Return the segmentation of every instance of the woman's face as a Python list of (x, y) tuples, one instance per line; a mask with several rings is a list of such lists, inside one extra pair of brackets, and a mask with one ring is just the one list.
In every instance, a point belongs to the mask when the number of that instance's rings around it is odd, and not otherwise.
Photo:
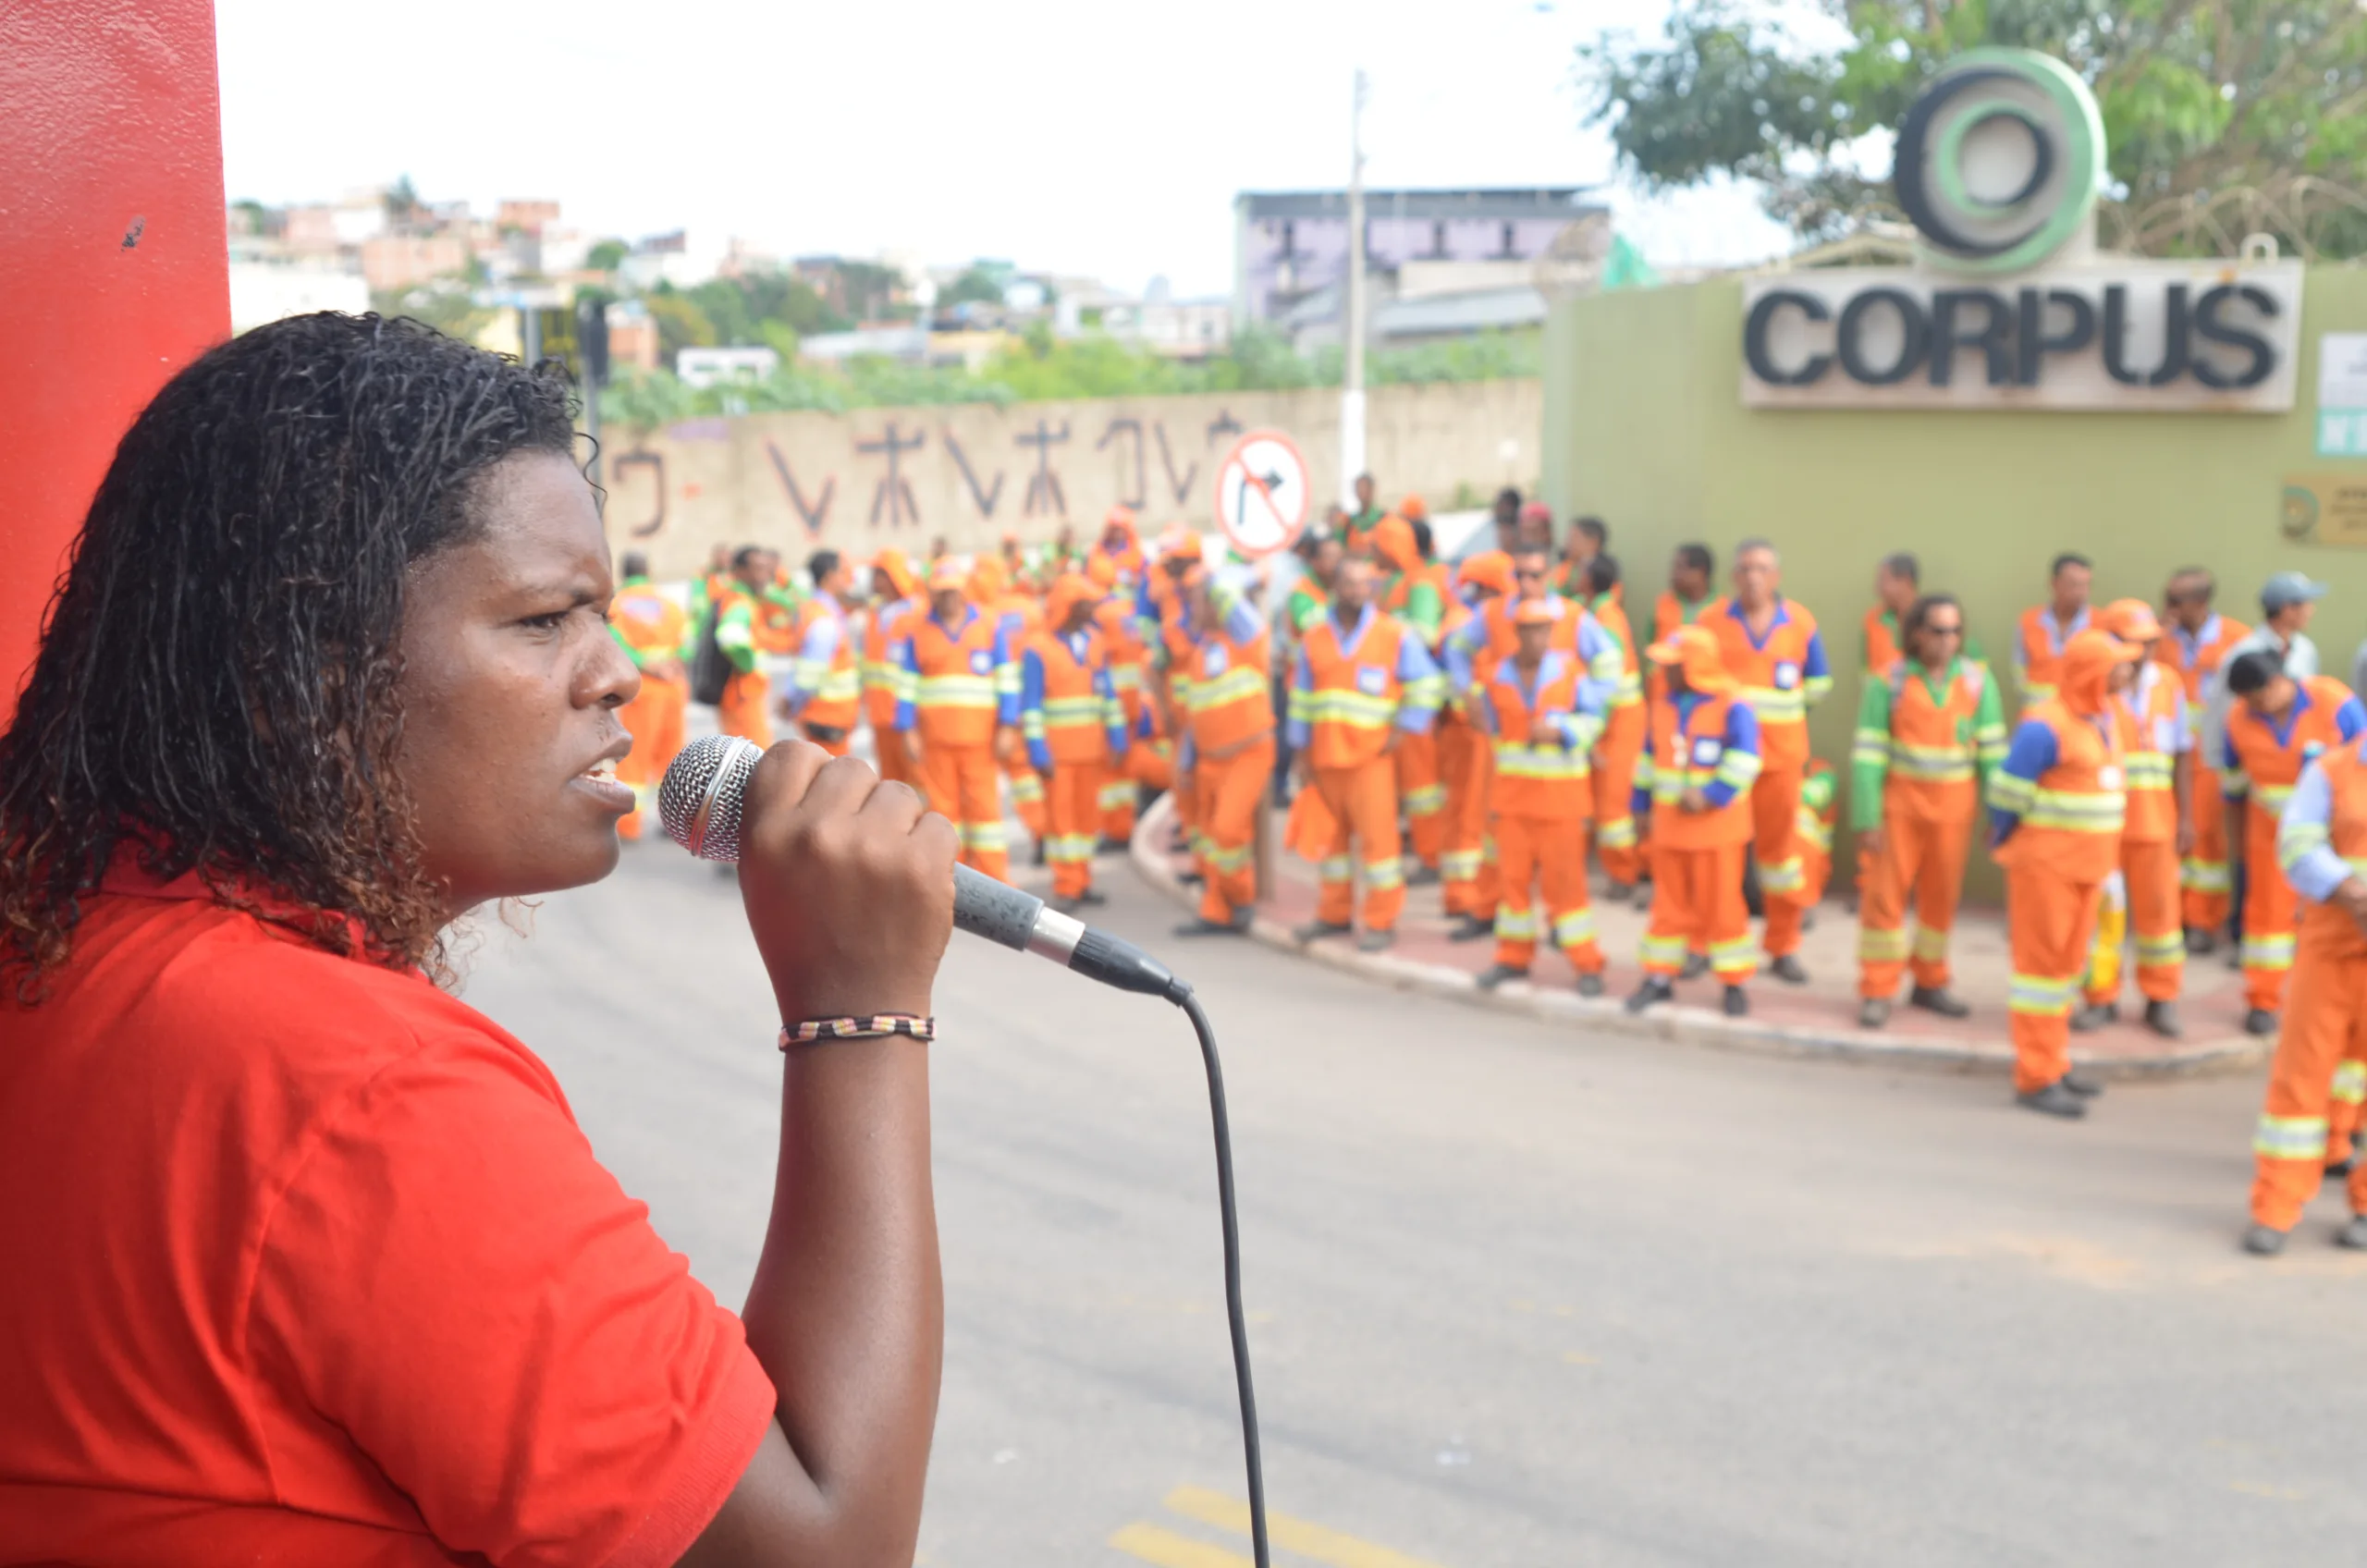
[(631, 744), (616, 712), (638, 692), (639, 674), (609, 632), (606, 619), (613, 586), (599, 514), (590, 487), (567, 458), (539, 451), (505, 458), (483, 481), (476, 499), (485, 523), (478, 536), (414, 563), (406, 584), (400, 692), (405, 722), (399, 765), (413, 805), (424, 867), (445, 886), (453, 915), (489, 900), (544, 892), (595, 881), (614, 868), (618, 856), (617, 824), (636, 803), (612, 770)]

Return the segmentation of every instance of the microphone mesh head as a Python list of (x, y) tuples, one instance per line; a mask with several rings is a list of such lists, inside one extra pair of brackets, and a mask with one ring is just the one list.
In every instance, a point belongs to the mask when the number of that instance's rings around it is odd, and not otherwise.
[(746, 739), (717, 734), (702, 737), (686, 744), (668, 769), (659, 788), (659, 816), (668, 835), (699, 858), (734, 863), (740, 856), (742, 807), (747, 782), (763, 750)]

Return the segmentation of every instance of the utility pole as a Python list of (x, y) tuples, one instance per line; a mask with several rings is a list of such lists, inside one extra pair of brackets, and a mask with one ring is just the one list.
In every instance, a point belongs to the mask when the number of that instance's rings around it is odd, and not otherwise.
[(1344, 371), (1340, 435), (1341, 470), (1339, 486), (1341, 504), (1353, 508), (1354, 483), (1366, 468), (1365, 343), (1367, 332), (1367, 269), (1361, 123), (1367, 94), (1367, 74), (1360, 67), (1355, 73), (1352, 115), (1352, 156), (1347, 195), (1349, 238), (1344, 318)]

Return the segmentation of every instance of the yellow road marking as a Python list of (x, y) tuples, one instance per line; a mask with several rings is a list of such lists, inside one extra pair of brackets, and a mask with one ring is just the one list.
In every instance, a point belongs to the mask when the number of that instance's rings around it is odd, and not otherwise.
[[(1282, 1550), (1340, 1568), (1438, 1568), (1433, 1564), (1328, 1528), (1269, 1512), (1268, 1525), (1270, 1542)], [(1164, 1504), (1171, 1512), (1242, 1535), (1249, 1532), (1250, 1515), (1246, 1503), (1209, 1488), (1184, 1486), (1169, 1494)]]
[(1171, 1532), (1151, 1524), (1137, 1523), (1127, 1525), (1110, 1537), (1108, 1545), (1159, 1568), (1255, 1568), (1251, 1559)]

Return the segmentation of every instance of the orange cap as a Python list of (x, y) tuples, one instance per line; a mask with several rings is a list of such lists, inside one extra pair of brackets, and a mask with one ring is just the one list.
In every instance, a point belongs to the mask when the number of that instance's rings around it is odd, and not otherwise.
[(1561, 618), (1558, 599), (1551, 595), (1541, 597), (1520, 601), (1513, 611), (1512, 620), (1515, 626), (1537, 625), (1554, 625)]
[(1419, 555), (1411, 525), (1395, 514), (1383, 515), (1371, 530), (1369, 539), (1373, 549), (1394, 569), (1402, 572), (1413, 570), (1419, 563)]
[(938, 558), (932, 566), (928, 577), (928, 586), (932, 592), (950, 590), (966, 590), (967, 576), (957, 558), (950, 557)]
[(885, 546), (876, 554), (872, 565), (874, 570), (888, 576), (900, 597), (910, 598), (919, 584), (906, 554), (896, 546)]
[(1464, 561), (1458, 569), (1455, 579), (1459, 586), (1484, 587), (1499, 594), (1509, 595), (1514, 590), (1512, 558), (1507, 552), (1490, 550), (1475, 555)]
[(1096, 553), (1088, 560), (1085, 567), (1085, 573), (1089, 581), (1097, 586), (1105, 589), (1112, 587), (1116, 581), (1116, 568), (1114, 562), (1105, 554)]
[(1074, 606), (1080, 602), (1096, 602), (1103, 597), (1101, 590), (1087, 575), (1073, 570), (1063, 572), (1055, 580), (1049, 592), (1045, 606), (1045, 626), (1056, 631), (1063, 625)]
[(1007, 584), (1004, 568), (1000, 557), (986, 556), (976, 559), (970, 575), (968, 586), (973, 597), (982, 604), (990, 603), (1001, 596)]
[(1655, 663), (1678, 668), (1687, 686), (1698, 692), (1713, 694), (1733, 690), (1737, 684), (1723, 668), (1715, 636), (1706, 628), (1695, 624), (1677, 627), (1668, 637), (1649, 645), (1645, 655)]
[(2161, 637), (2165, 633), (2152, 606), (2141, 599), (2130, 598), (2113, 602), (2104, 607), (2096, 618), (2096, 626), (2128, 643), (2145, 643)]
[(1425, 500), (1418, 495), (1409, 495), (1403, 498), (1396, 508), (1398, 515), (1409, 521), (1420, 520), (1427, 521), (1429, 516)]
[(1168, 557), (1197, 560), (1204, 557), (1204, 543), (1199, 534), (1179, 525), (1170, 531), (1161, 540), (1161, 554)]

